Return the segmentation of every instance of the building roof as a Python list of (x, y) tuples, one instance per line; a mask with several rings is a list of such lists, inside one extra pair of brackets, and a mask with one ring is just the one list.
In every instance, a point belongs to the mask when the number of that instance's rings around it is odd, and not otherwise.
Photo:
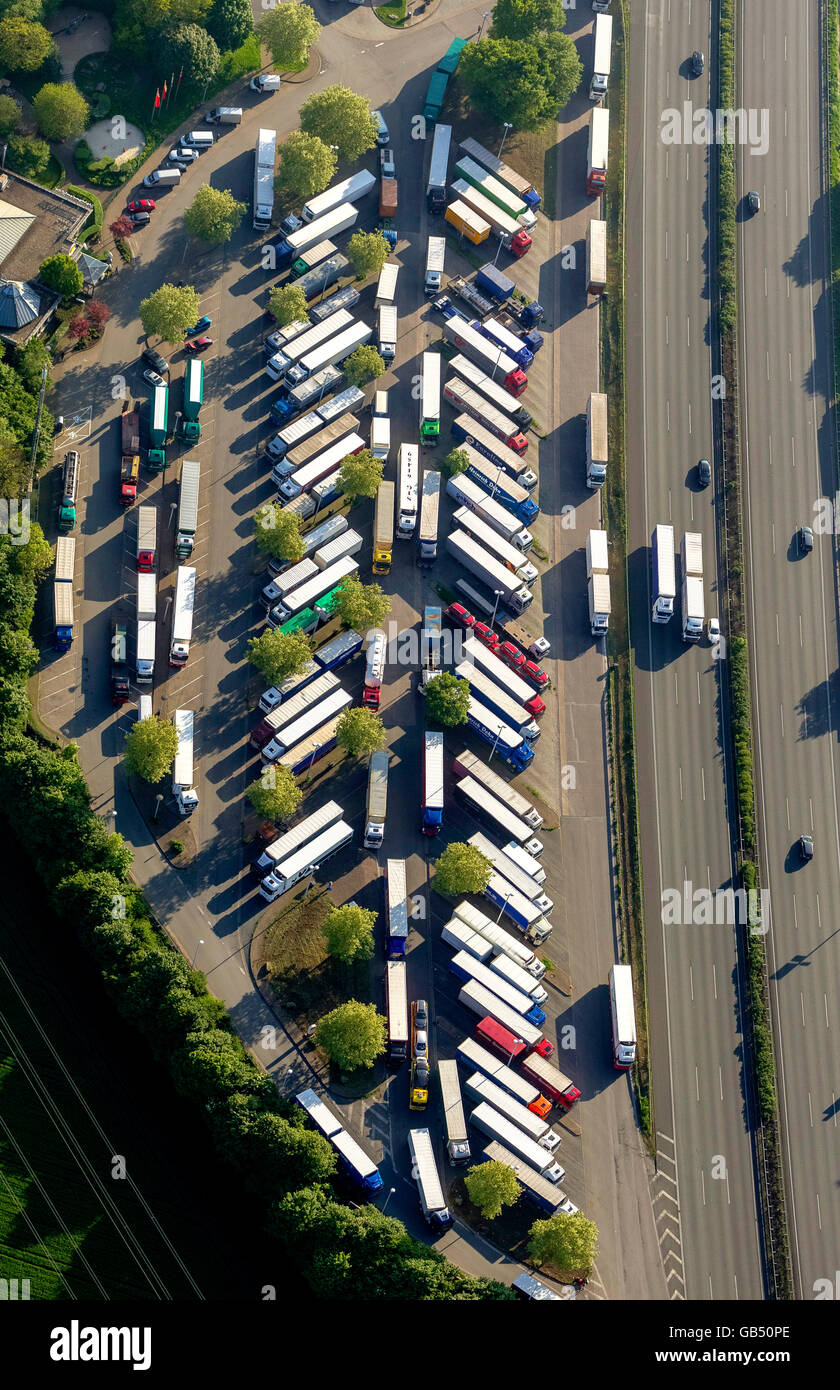
[(78, 249), (78, 237), (91, 211), (89, 204), (59, 189), (48, 189), (5, 169), (0, 175), (0, 321), (0, 338), (5, 342), (20, 346), (43, 329), (45, 319), (60, 297), (37, 283), (38, 270), (45, 259), (57, 253), (75, 256)]
[(15, 281), (0, 279), (0, 329), (14, 332), (30, 324), (41, 315), (41, 296), (32, 285)]
[(85, 285), (95, 286), (106, 274), (109, 268), (107, 263), (96, 258), (83, 253), (78, 257), (78, 265), (82, 272)]
[(34, 214), (17, 207), (4, 200), (0, 199), (0, 266), (4, 262), (34, 221)]

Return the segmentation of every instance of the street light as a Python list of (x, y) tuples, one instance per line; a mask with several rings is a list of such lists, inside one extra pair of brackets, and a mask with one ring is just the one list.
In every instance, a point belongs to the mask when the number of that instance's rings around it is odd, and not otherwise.
[(505, 142), (510, 131), (513, 128), (512, 123), (504, 122), (504, 132), (497, 157), (500, 158)]
[(383, 1214), (384, 1214), (391, 1196), (395, 1193), (396, 1188), (391, 1187), (388, 1192), (385, 1202), (383, 1205), (382, 1210)]
[(201, 947), (205, 944), (204, 939), (199, 938), (197, 943), (192, 961), (192, 967), (190, 968), (195, 968), (195, 965), (200, 946)]
[(513, 890), (512, 890), (505, 895), (505, 901), (502, 907), (499, 912), (497, 919), (497, 925), (509, 902)]
[[(515, 1054), (513, 1050), (511, 1050), (505, 1065), (509, 1066)], [(515, 1037), (514, 1041), (515, 1045), (520, 1044), (524, 1046), (524, 1040), (519, 1037)]]
[(488, 17), (490, 12), (485, 12), (482, 16), (481, 22), (479, 28), (476, 42), (480, 41), (483, 33), (484, 26)]
[(314, 747), (307, 771), (307, 782), (310, 780), (312, 767), (316, 757), (322, 746), (319, 742)]
[(160, 806), (165, 796), (161, 793), (157, 793), (156, 796), (156, 805), (155, 810), (153, 816), (153, 820), (157, 820), (158, 815), (160, 808)]
[(304, 896), (304, 901), (306, 901), (316, 873), (319, 871), (320, 865), (314, 863)]
[(499, 599), (502, 595), (504, 591), (500, 589), (494, 589), (495, 597), (495, 602), (491, 619), (491, 628), (494, 624), (498, 607)]

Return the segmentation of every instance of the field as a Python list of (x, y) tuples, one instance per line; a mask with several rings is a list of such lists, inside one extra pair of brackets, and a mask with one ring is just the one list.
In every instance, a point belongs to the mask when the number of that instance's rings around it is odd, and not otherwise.
[(216, 1162), (200, 1115), (174, 1093), (167, 1074), (152, 1060), (143, 1043), (113, 1011), (90, 963), (71, 938), (55, 939), (56, 927), (31, 872), (21, 866), (21, 854), (6, 843), (6, 891), (0, 913), (0, 1279), (30, 1280), (30, 1299), (159, 1299), (258, 1300), (262, 1285), (274, 1284), (279, 1296), (290, 1291), (292, 1282), (279, 1247), (262, 1235), (263, 1211), (237, 1191), (235, 1174)]

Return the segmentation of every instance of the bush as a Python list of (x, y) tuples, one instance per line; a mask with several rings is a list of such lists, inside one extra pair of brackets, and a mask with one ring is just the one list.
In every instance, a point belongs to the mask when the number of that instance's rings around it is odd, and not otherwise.
[(36, 182), (47, 170), (50, 160), (50, 147), (44, 140), (20, 135), (15, 135), (9, 138), (6, 161), (10, 169), (24, 177)]
[(184, 843), (173, 838), (169, 843), (169, 851), (173, 856), (177, 856), (183, 853), (185, 849)]
[(93, 236), (101, 232), (104, 216), (102, 204), (97, 196), (76, 186), (67, 185), (67, 193), (91, 205), (91, 213), (81, 233), (89, 243)]

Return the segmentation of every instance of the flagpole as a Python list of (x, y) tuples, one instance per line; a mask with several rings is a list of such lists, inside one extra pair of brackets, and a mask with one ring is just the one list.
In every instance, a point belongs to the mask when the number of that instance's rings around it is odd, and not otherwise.
[(156, 91), (155, 98), (153, 104), (153, 109), (151, 118), (153, 122), (155, 115), (160, 105), (160, 93), (158, 88)]

